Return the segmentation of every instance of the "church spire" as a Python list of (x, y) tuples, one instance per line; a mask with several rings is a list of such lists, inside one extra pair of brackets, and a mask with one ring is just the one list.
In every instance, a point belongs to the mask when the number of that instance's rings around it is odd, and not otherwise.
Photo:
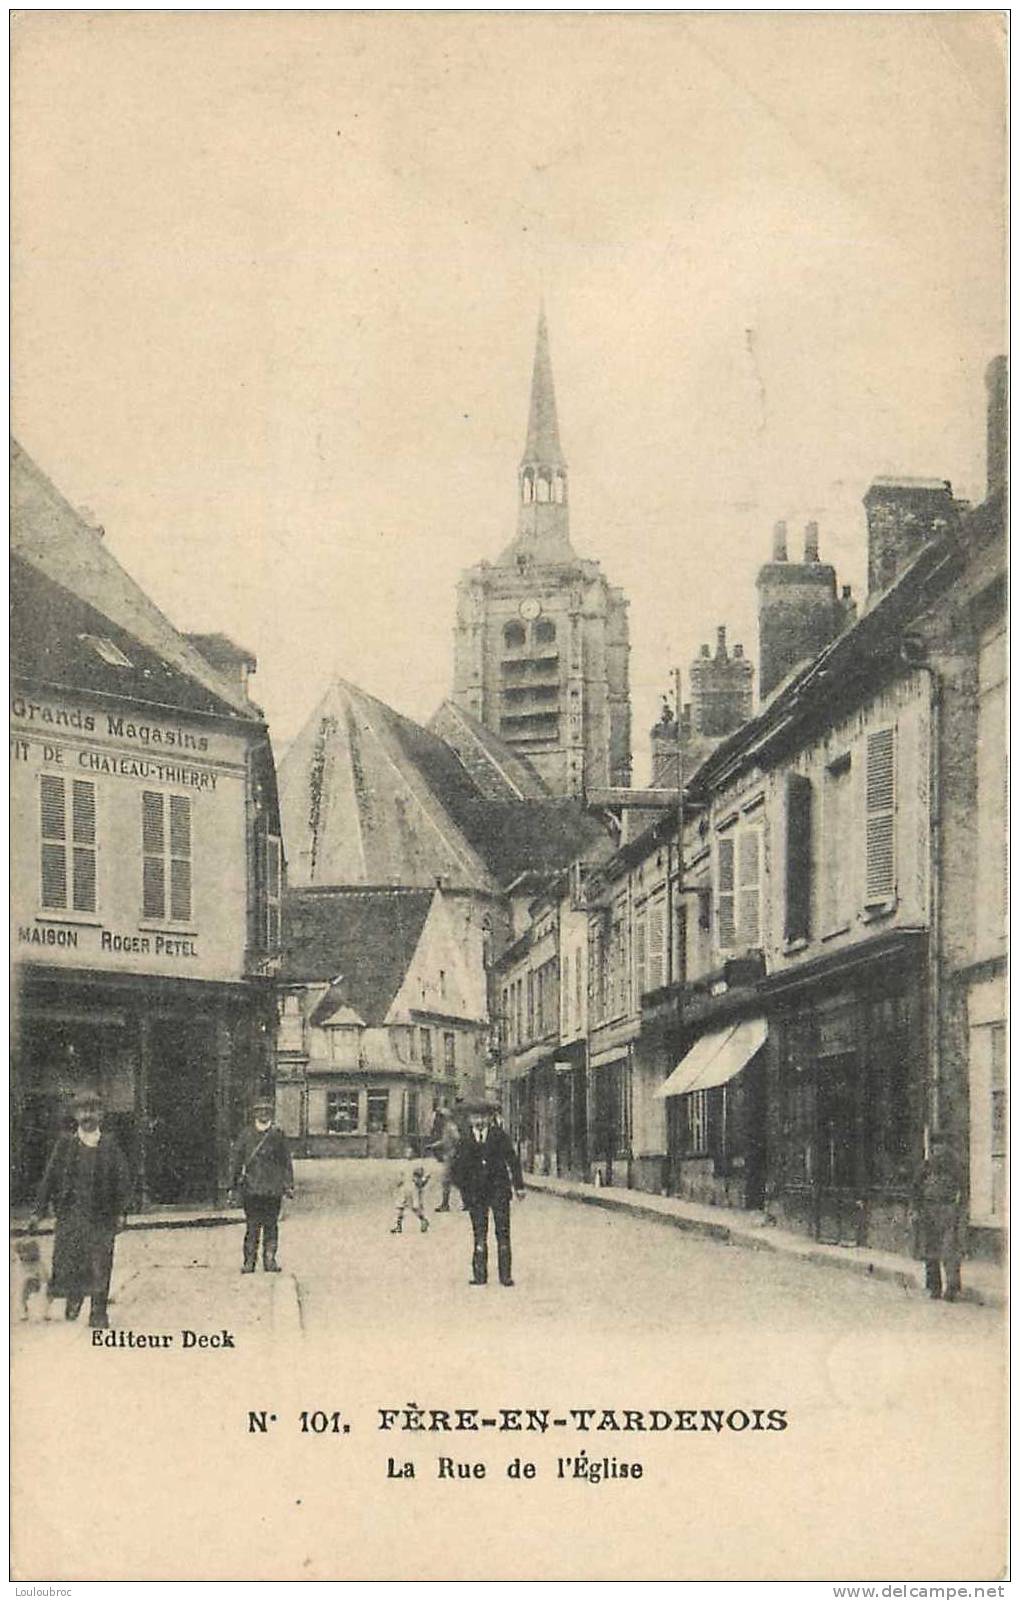
[(518, 514), (516, 538), (500, 557), (500, 565), (534, 562), (561, 562), (575, 558), (569, 539), (568, 487), (566, 463), (560, 443), (547, 323), (543, 304), (539, 314), (531, 388), (527, 436), (518, 474)]
[(560, 445), (555, 394), (549, 346), (547, 322), (543, 303), (539, 313), (532, 378), (527, 435), (521, 466), (564, 468), (566, 464)]

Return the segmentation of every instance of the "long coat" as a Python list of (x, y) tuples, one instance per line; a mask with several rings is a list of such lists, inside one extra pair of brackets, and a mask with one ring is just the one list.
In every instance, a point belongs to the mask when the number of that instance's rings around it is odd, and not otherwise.
[(965, 1226), (962, 1182), (956, 1165), (949, 1156), (925, 1160), (916, 1171), (912, 1189), (912, 1206), (915, 1228), (914, 1248), (916, 1257), (923, 1260), (959, 1261), (965, 1253)]
[(287, 1140), (282, 1130), (274, 1126), (265, 1132), (253, 1127), (245, 1128), (235, 1143), (232, 1156), (231, 1189), (240, 1190), (241, 1195), (279, 1198), (294, 1187), (293, 1167)]
[(79, 1297), (108, 1294), (116, 1232), (131, 1199), (131, 1179), (126, 1159), (112, 1134), (102, 1133), (95, 1149), (87, 1148), (76, 1134), (60, 1136), (53, 1150), (38, 1191), (35, 1211), (42, 1217), (52, 1206), (56, 1219), (50, 1292), (56, 1297)]
[(523, 1179), (519, 1157), (505, 1130), (496, 1124), (491, 1124), (481, 1142), (471, 1130), (462, 1137), (455, 1151), (452, 1164), (452, 1181), (460, 1191), (467, 1207), (508, 1199), (512, 1190), (522, 1191)]

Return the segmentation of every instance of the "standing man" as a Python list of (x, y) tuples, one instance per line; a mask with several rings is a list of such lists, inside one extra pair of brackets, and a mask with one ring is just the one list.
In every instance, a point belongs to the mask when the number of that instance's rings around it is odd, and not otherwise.
[(276, 1259), (278, 1240), (278, 1223), (283, 1195), (294, 1196), (293, 1166), (285, 1134), (273, 1124), (274, 1104), (272, 1098), (260, 1097), (253, 1105), (253, 1125), (242, 1132), (234, 1146), (232, 1161), (231, 1190), (241, 1198), (246, 1218), (242, 1274), (255, 1272), (260, 1234), (262, 1238), (264, 1271), (274, 1273), (281, 1271)]
[(444, 1212), (450, 1211), (450, 1197), (453, 1180), (453, 1162), (460, 1139), (459, 1130), (451, 1112), (444, 1108), (444, 1119), (440, 1133), (432, 1148), (437, 1159), (441, 1164), (441, 1200), (434, 1210)]
[[(961, 1264), (964, 1240), (963, 1186), (948, 1140), (944, 1133), (932, 1131), (929, 1138), (929, 1158), (921, 1164), (915, 1177), (912, 1195), (912, 1219), (915, 1231), (916, 1255), (925, 1262), (926, 1286), (930, 1297), (956, 1301), (961, 1291)], [(945, 1274), (945, 1286), (943, 1291), (943, 1267)]]
[(90, 1297), (90, 1328), (108, 1328), (108, 1303), (116, 1233), (122, 1228), (129, 1201), (131, 1186), (127, 1162), (115, 1138), (101, 1129), (101, 1101), (94, 1092), (81, 1093), (74, 1102), (75, 1133), (60, 1135), (48, 1162), (28, 1226), (33, 1233), (52, 1204), (56, 1220), (50, 1298), (65, 1298), (65, 1318), (76, 1320), (86, 1295)]
[(471, 1220), (473, 1236), (472, 1285), (486, 1285), (488, 1268), (488, 1219), (491, 1210), (496, 1236), (499, 1279), (502, 1286), (512, 1287), (510, 1221), (511, 1192), (515, 1192), (519, 1201), (524, 1199), (524, 1186), (519, 1158), (506, 1132), (495, 1120), (496, 1108), (491, 1102), (479, 1101), (465, 1104), (471, 1123), (457, 1146), (452, 1165), (452, 1181), (460, 1190)]

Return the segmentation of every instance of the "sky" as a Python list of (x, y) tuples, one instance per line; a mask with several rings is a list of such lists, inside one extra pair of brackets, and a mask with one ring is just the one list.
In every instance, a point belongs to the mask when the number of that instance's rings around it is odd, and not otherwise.
[(12, 22), (12, 431), (67, 498), (105, 528), (110, 549), (181, 630), (227, 632), (259, 657), (253, 689), (283, 749), (337, 674), (423, 721), (451, 690), (455, 585), (464, 567), (495, 556), (513, 533), (538, 303), (546, 301), (575, 543), (630, 599), (636, 782), (645, 778), (647, 734), (675, 663), (683, 670), (720, 623), (757, 659), (754, 578), (783, 516), (796, 554), (807, 519), (820, 522), (822, 556), (862, 595), (866, 534), (861, 496), (878, 473), (949, 477), (957, 494), (980, 500), (984, 482), (984, 368), (1005, 345), (1004, 19), (992, 13), (659, 13), (53, 12), (17, 13)]

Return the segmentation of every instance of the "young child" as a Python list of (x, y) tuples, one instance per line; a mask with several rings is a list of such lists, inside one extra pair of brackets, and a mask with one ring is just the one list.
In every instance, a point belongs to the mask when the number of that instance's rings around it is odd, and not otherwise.
[(429, 1224), (424, 1214), (424, 1189), (430, 1179), (422, 1164), (415, 1163), (414, 1150), (409, 1146), (405, 1150), (405, 1160), (407, 1164), (401, 1171), (397, 1183), (396, 1217), (391, 1233), (397, 1234), (402, 1232), (404, 1211), (409, 1210), (419, 1218), (421, 1232), (427, 1232)]

